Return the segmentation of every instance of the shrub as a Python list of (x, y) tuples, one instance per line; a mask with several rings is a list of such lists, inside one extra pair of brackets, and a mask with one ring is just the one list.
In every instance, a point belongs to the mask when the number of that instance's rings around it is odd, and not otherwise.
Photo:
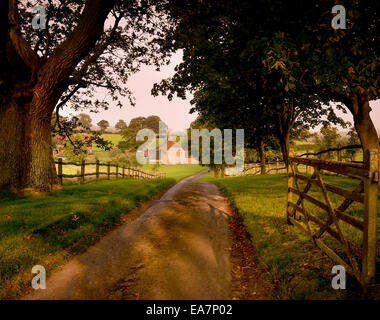
[(83, 138), (79, 135), (73, 135), (71, 138), (72, 144), (68, 139), (66, 142), (64, 148), (64, 154), (67, 159), (74, 162), (80, 162), (86, 159), (87, 155), (87, 147), (85, 142)]

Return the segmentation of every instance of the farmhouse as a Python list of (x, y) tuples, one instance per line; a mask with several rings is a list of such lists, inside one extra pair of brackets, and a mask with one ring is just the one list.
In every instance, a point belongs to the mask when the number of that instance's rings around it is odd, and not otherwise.
[(146, 150), (144, 154), (150, 163), (155, 163), (161, 159), (161, 163), (170, 165), (173, 164), (199, 164), (199, 161), (193, 157), (189, 155), (188, 151), (183, 149), (180, 144), (174, 141), (167, 141), (167, 149), (165, 153), (165, 148), (163, 144), (159, 147), (150, 151)]

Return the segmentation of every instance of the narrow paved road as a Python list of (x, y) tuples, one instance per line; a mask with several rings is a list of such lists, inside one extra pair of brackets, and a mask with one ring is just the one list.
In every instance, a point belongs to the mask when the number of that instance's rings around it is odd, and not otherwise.
[(136, 219), (119, 226), (82, 254), (72, 260), (48, 278), (46, 290), (36, 290), (23, 299), (231, 299), (231, 275), (230, 252), (225, 249), (231, 246), (229, 231), (226, 217), (229, 213), (227, 202), (220, 194), (216, 186), (210, 183), (193, 183), (208, 172), (204, 171), (181, 181), (176, 184), (157, 200)]

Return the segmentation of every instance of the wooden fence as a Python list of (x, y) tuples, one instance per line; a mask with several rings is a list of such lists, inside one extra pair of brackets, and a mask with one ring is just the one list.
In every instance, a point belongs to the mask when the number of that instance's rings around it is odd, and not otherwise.
[[(287, 167), (286, 169), (285, 163), (281, 161), (274, 161), (272, 162), (267, 162), (266, 165), (266, 169), (265, 174), (275, 174), (286, 173)], [(253, 176), (261, 174), (261, 164), (259, 163), (248, 163), (244, 165), (244, 169), (241, 174), (238, 175), (242, 176)]]
[[(164, 178), (165, 174), (160, 172), (156, 173), (150, 173), (146, 172), (133, 168), (125, 167), (111, 164), (110, 162), (102, 163), (98, 160), (94, 163), (87, 163), (83, 160), (80, 164), (71, 162), (63, 162), (61, 158), (54, 162), (58, 165), (58, 177), (61, 184), (63, 183), (63, 178), (78, 178), (81, 184), (85, 182), (85, 177), (95, 176), (98, 181), (101, 175), (106, 175), (108, 180), (109, 180), (111, 176), (115, 176), (117, 180), (120, 177), (124, 178), (145, 179), (149, 179)], [(80, 167), (80, 174), (73, 175), (71, 174), (63, 174), (63, 166), (68, 165)], [(96, 166), (95, 172), (91, 173), (85, 173), (86, 166)], [(107, 172), (101, 172), (99, 168), (102, 166), (107, 168)], [(116, 168), (115, 172), (111, 172), (111, 168)]]
[[(329, 161), (299, 157), (295, 157), (292, 149), (290, 152), (288, 174), (287, 209), (287, 218), (288, 222), (298, 227), (307, 234), (314, 243), (336, 263), (345, 267), (346, 271), (355, 277), (363, 287), (367, 287), (375, 278), (376, 250), (377, 204), (379, 196), (378, 192), (379, 174), (378, 149), (367, 151), (366, 162), (362, 164), (346, 163), (335, 161)], [(321, 170), (327, 171), (357, 179), (358, 184), (354, 190), (347, 190), (327, 183), (322, 176)], [(354, 203), (361, 203), (363, 208), (363, 216), (359, 216), (346, 213), (347, 209)], [(308, 193), (314, 185), (321, 193), (323, 201), (312, 196)], [(336, 207), (330, 197), (331, 193), (339, 196), (345, 199)], [(311, 175), (301, 174), (298, 168), (300, 164), (312, 169)], [(331, 243), (331, 239), (336, 239), (339, 249), (334, 249), (326, 243)], [(348, 231), (354, 229), (359, 238), (348, 237)], [(309, 209), (310, 204), (320, 212), (311, 213)], [(292, 200), (295, 195), (297, 200)]]

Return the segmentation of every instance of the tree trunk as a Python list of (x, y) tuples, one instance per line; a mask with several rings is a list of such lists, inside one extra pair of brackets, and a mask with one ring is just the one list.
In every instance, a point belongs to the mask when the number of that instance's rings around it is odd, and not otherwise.
[[(8, 186), (20, 189), (30, 188), (39, 191), (50, 191), (58, 181), (52, 156), (51, 139), (51, 118), (54, 108), (62, 95), (68, 88), (70, 84), (69, 80), (78, 64), (87, 57), (104, 31), (104, 23), (116, 0), (87, 0), (84, 7), (79, 21), (67, 38), (54, 48), (49, 54), (47, 59), (41, 59), (23, 37), (20, 31), (17, 1), (5, 1), (1, 12), (8, 26), (1, 29), (1, 36), (3, 41), (0, 46), (0, 111), (0, 186)], [(81, 74), (73, 83), (80, 84)]]
[[(349, 108), (353, 115), (355, 128), (359, 136), (362, 146), (364, 163), (367, 163), (367, 150), (374, 149), (378, 149), (380, 154), (379, 138), (375, 126), (372, 121), (370, 117), (370, 113), (371, 109), (369, 105), (369, 99), (365, 96), (361, 96), (354, 94), (350, 96), (351, 103), (351, 108)], [(380, 181), (379, 183), (379, 193), (380, 191)], [(379, 168), (380, 166), (380, 157), (379, 159)]]
[(283, 159), (285, 163), (285, 166), (288, 167), (289, 148), (290, 142), (290, 138), (289, 140), (290, 135), (289, 131), (285, 131), (281, 134), (279, 135), (279, 139), (281, 151), (283, 156)]
[(13, 100), (1, 108), (0, 113), (0, 185), (7, 186), (17, 189), (32, 189), (38, 191), (50, 191), (58, 182), (55, 166), (53, 160), (51, 144), (51, 114), (47, 114), (42, 117), (35, 110), (31, 104), (24, 104)]
[(265, 154), (264, 141), (261, 139), (258, 144), (258, 151), (260, 160), (261, 174), (265, 174), (266, 172)]
[(379, 148), (379, 140), (377, 132), (375, 127), (370, 117), (370, 113), (371, 109), (369, 105), (369, 101), (363, 97), (359, 97), (356, 95), (352, 95), (351, 99), (353, 107), (354, 126), (358, 134), (362, 145), (364, 162), (366, 159), (366, 150)]

